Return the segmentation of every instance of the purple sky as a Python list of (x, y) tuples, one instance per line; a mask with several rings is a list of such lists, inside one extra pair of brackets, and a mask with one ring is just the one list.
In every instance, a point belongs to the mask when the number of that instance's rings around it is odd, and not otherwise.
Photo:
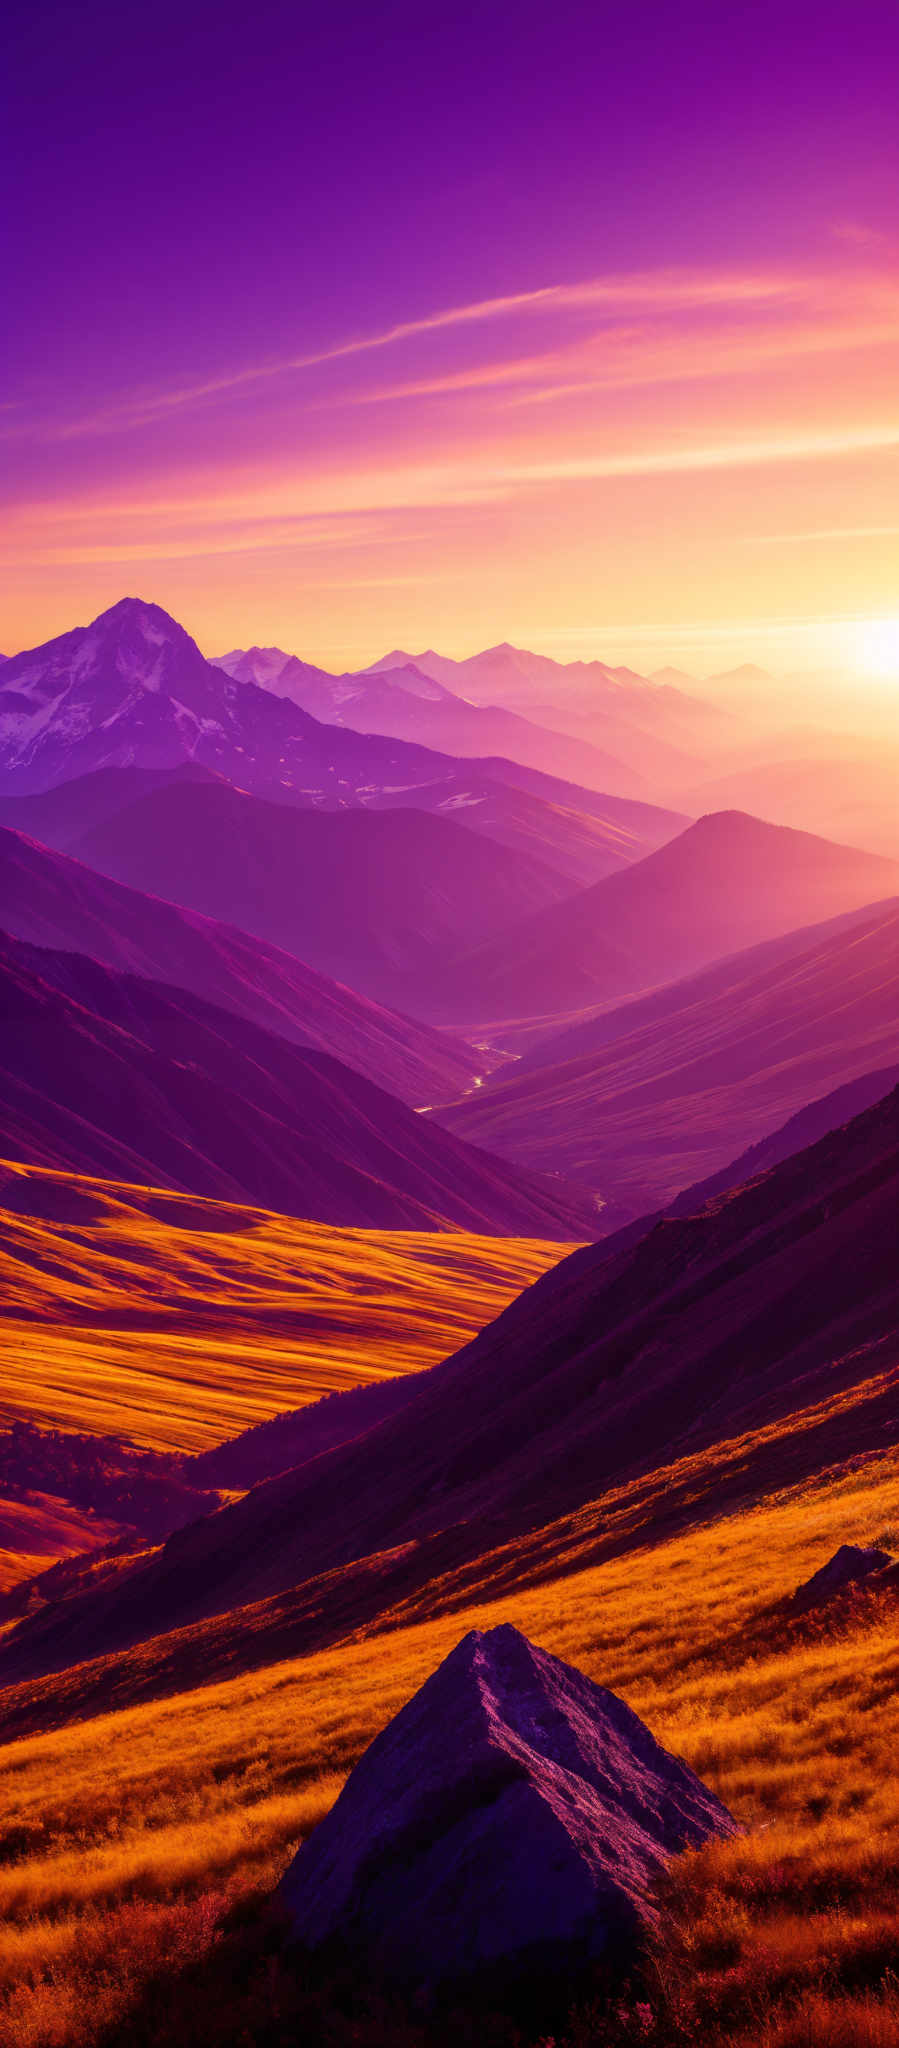
[[(789, 525), (885, 529), (891, 489), (899, 154), (899, 12), (894, 4), (812, 5), (432, 5), (42, 6), (17, 7), (4, 127), (18, 198), (5, 238), (5, 465), (13, 544), (0, 644), (39, 638), (134, 587), (171, 605), (207, 641), (289, 636), (311, 654), (377, 653), (382, 638), (416, 639), (425, 619), (459, 652), (480, 635), (602, 631), (714, 620), (722, 567), (693, 578), (678, 612), (660, 560), (676, 500), (650, 483), (638, 500), (622, 485), (569, 486), (575, 453), (642, 471), (658, 450), (778, 441), (807, 465), (809, 439), (837, 436), (839, 452), (816, 476), (753, 476), (762, 521), (781, 503)], [(836, 591), (828, 549), (810, 572), (793, 545), (797, 618), (818, 617), (828, 587), (834, 613), (884, 609), (883, 555), (876, 545)], [(610, 493), (645, 574), (598, 594), (585, 554), (569, 587), (562, 566), (586, 528), (595, 554), (614, 545), (605, 514)], [(743, 534), (720, 622), (777, 618), (787, 601), (770, 562), (747, 564)], [(528, 293), (613, 280), (613, 308), (527, 301)], [(436, 316), (512, 296), (524, 307), (427, 326)], [(694, 350), (716, 376), (716, 353), (736, 351), (733, 374), (713, 388), (690, 365)], [(714, 508), (690, 486), (698, 534)], [(483, 592), (493, 566), (496, 616)], [(757, 281), (775, 280), (774, 310)]]

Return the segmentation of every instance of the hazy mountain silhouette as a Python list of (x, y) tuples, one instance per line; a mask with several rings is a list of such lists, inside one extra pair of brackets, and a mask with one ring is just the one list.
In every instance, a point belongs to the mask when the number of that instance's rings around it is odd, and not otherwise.
[(168, 1187), (335, 1224), (405, 1229), (462, 1228), (513, 1235), (580, 1237), (598, 1220), (590, 1198), (492, 1160), (445, 1133), (326, 1053), (306, 1051), (181, 991), (110, 971), (79, 955), (49, 955), (4, 938), (1, 951), (3, 1096), (0, 1155), (44, 1166)]
[(330, 1052), (414, 1105), (449, 1099), (483, 1071), (483, 1053), (380, 1006), (320, 974), (291, 955), (242, 932), (115, 883), (73, 859), (55, 853), (18, 834), (0, 829), (0, 900), (3, 923), (12, 936), (37, 945), (86, 953), (109, 966), (186, 988), (298, 1044)]
[(541, 862), (466, 831), (451, 819), (413, 810), (336, 813), (294, 810), (219, 784), (166, 787), (121, 811), (79, 841), (79, 852), (91, 865), (125, 883), (242, 927), (379, 999), (428, 1014), (441, 987), (449, 958), (474, 941), (508, 931), (530, 909), (558, 902), (571, 892), (569, 883)]
[(335, 803), (354, 793), (433, 777), (441, 768), (431, 753), (412, 744), (319, 723), (295, 703), (251, 682), (235, 681), (205, 659), (187, 632), (159, 606), (126, 597), (86, 627), (80, 627), (4, 663), (0, 699), (0, 789), (7, 795), (30, 793), (103, 766), (171, 767), (185, 761), (197, 762), (247, 786), (296, 788), (309, 800)]
[(473, 757), (496, 754), (595, 789), (637, 796), (645, 786), (644, 777), (605, 751), (499, 705), (468, 702), (400, 654), (396, 666), (335, 676), (285, 653), (282, 667), (275, 669), (275, 649), (228, 654), (216, 663), (236, 678), (253, 681), (299, 704), (317, 719), (365, 733), (377, 733), (423, 745), (454, 756)]
[(625, 768), (640, 775), (644, 786), (670, 793), (692, 780), (691, 769), (734, 740), (736, 732), (719, 706), (667, 680), (650, 679), (624, 666), (613, 667), (599, 661), (562, 662), (504, 643), (457, 662), (429, 651), (413, 657), (396, 650), (374, 665), (374, 673), (410, 663), (421, 673), (480, 704), (499, 705), (589, 745), (600, 747), (614, 755)]
[(705, 963), (788, 930), (888, 896), (899, 887), (899, 863), (733, 812), (707, 816), (641, 862), (534, 916), (506, 936), (482, 946), (465, 961), (457, 976), (459, 1015), (514, 1018), (595, 1005), (692, 972)]

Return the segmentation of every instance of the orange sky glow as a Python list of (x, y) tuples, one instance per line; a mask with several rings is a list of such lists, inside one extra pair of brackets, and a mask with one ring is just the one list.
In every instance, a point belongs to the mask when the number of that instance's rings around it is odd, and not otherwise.
[(801, 268), (665, 269), (606, 275), (422, 311), (410, 304), (388, 327), (336, 334), (328, 345), (237, 360), (216, 376), (122, 387), (84, 409), (71, 397), (6, 408), (2, 427), (9, 449), (30, 449), (39, 483), (21, 491), (2, 519), (5, 652), (63, 630), (131, 591), (165, 604), (212, 654), (234, 644), (277, 643), (336, 670), (362, 665), (396, 643), (460, 655), (505, 638), (566, 659), (596, 655), (646, 670), (670, 661), (704, 674), (748, 659), (782, 671), (846, 668), (888, 678), (898, 657), (899, 283), (889, 247), (833, 232), (818, 264)]

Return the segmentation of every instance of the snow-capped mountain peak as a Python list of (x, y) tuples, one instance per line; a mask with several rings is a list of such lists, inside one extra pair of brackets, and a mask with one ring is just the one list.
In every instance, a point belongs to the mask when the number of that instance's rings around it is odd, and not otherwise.
[[(272, 649), (235, 650), (234, 674), (206, 660), (190, 634), (158, 605), (126, 597), (90, 623), (4, 662), (0, 684), (0, 790), (10, 795), (35, 792), (100, 768), (134, 766), (166, 769), (193, 761), (245, 787), (274, 793), (291, 788), (304, 803), (346, 804), (365, 800), (362, 793), (434, 778), (436, 758), (421, 746), (382, 734), (335, 728), (341, 722), (338, 697), (354, 696), (366, 681), (333, 677)], [(284, 666), (269, 687), (261, 687), (253, 672), (253, 660), (277, 655)], [(318, 691), (322, 710), (316, 715), (309, 700)]]

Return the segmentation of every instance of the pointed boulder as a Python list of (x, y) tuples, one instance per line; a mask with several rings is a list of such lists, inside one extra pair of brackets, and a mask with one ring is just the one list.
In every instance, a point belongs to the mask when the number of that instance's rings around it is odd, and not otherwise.
[(813, 1576), (799, 1588), (793, 1597), (793, 1608), (801, 1614), (827, 1602), (848, 1587), (885, 1571), (897, 1563), (890, 1553), (878, 1548), (843, 1544)]
[(665, 1751), (635, 1714), (621, 1701), (508, 1626), (468, 1634), (366, 1751), (331, 1811), (300, 1849), (279, 1888), (295, 1937), (311, 1949), (335, 1938), (394, 1980), (431, 1984), (508, 1964), (563, 1964), (605, 1953), (622, 1963), (655, 1913), (653, 1885), (672, 1854), (737, 1830), (727, 1810), (688, 1767)]

